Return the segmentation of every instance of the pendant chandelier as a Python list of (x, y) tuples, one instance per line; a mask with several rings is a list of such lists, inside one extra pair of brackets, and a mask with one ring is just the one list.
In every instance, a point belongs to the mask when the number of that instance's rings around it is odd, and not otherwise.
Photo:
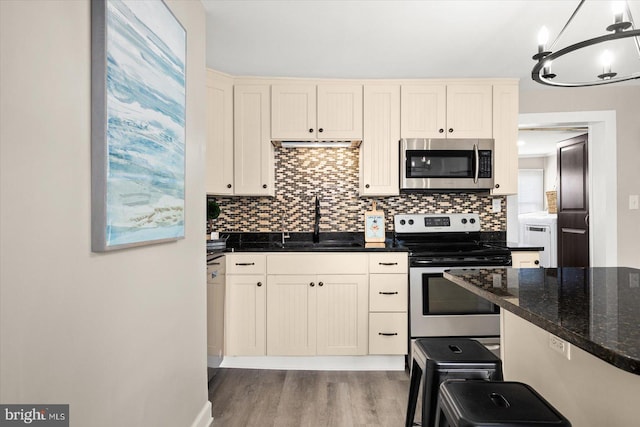
[(636, 79), (640, 79), (640, 71), (633, 72), (619, 76), (612, 67), (613, 57), (609, 50), (603, 50), (600, 57), (600, 61), (602, 65), (602, 72), (594, 75), (594, 80), (578, 82), (561, 81), (551, 70), (552, 62), (557, 60), (566, 55), (585, 48), (627, 38), (633, 38), (636, 53), (640, 59), (640, 30), (636, 29), (628, 3), (624, 1), (618, 1), (612, 2), (613, 16), (613, 23), (606, 27), (606, 34), (570, 45), (556, 51), (552, 51), (559, 39), (567, 28), (583, 5), (586, 0), (581, 0), (573, 13), (549, 48), (547, 49), (549, 34), (546, 27), (542, 27), (538, 36), (538, 53), (531, 57), (537, 62), (532, 71), (532, 79), (541, 84), (560, 87), (577, 87), (592, 86), (608, 84)]

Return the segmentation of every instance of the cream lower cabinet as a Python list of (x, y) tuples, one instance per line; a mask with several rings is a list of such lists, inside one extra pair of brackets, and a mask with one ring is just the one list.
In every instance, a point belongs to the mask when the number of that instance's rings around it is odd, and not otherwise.
[(267, 355), (367, 355), (368, 298), (367, 254), (345, 254), (315, 253), (313, 254), (281, 254), (267, 256)]
[(408, 350), (408, 258), (406, 253), (371, 253), (370, 258), (369, 272), (369, 354), (377, 354), (400, 355), (407, 354)]
[(266, 354), (266, 292), (265, 255), (261, 254), (244, 254), (227, 254), (226, 259), (226, 289), (225, 312), (225, 355), (234, 356), (258, 356)]
[(512, 263), (512, 268), (536, 268), (540, 267), (540, 257), (538, 251), (511, 251)]

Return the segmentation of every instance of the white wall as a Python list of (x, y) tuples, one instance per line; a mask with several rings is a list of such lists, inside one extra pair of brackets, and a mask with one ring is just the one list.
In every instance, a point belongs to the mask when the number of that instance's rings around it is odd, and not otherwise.
[[(640, 102), (640, 85), (615, 85), (600, 87), (570, 88), (552, 88), (520, 92), (520, 113), (547, 113), (603, 111), (615, 111), (617, 143), (617, 169), (609, 173), (616, 174), (617, 182), (617, 246), (617, 265), (640, 268), (640, 210), (628, 210), (629, 195), (640, 194), (640, 169), (637, 164), (640, 157)], [(591, 181), (599, 184), (607, 181), (608, 176), (592, 176)], [(610, 206), (602, 206), (603, 209), (611, 210)]]
[(204, 226), (205, 74), (205, 16), (200, 1), (167, 1), (188, 32), (187, 81), (186, 238), (182, 241), (100, 254), (90, 252), (90, 1), (20, 1), (4, 0), (0, 2), (0, 78), (2, 94), (0, 108), (0, 403), (70, 403), (71, 426), (206, 426), (211, 420), (207, 395), (205, 319), (206, 304)]

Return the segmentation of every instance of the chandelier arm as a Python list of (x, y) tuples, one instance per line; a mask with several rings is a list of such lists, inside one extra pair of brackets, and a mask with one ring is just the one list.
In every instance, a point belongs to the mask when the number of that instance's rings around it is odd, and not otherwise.
[[(626, 6), (627, 15), (629, 19), (629, 22), (631, 22), (631, 29), (633, 30), (637, 29), (635, 27), (635, 22), (634, 22), (630, 7), (627, 0), (627, 2), (625, 2)], [(634, 41), (636, 46), (636, 50), (638, 54), (639, 58), (640, 56), (640, 41), (638, 37), (634, 37)]]
[(532, 79), (539, 83), (552, 86), (571, 87), (592, 86), (624, 81), (635, 79), (640, 79), (640, 72), (625, 76), (617, 77), (605, 80), (598, 80), (589, 82), (575, 83), (569, 83), (555, 82), (542, 76), (541, 74), (547, 61), (552, 61), (560, 57), (579, 49), (594, 45), (608, 41), (632, 37), (640, 37), (640, 30), (629, 30), (621, 32), (604, 35), (570, 45), (556, 52), (551, 53), (538, 61), (532, 70)]
[(564, 32), (578, 12), (582, 6), (584, 4), (585, 0), (581, 0), (580, 2), (560, 32), (551, 45), (549, 49), (551, 51), (553, 51), (553, 49), (560, 38)]

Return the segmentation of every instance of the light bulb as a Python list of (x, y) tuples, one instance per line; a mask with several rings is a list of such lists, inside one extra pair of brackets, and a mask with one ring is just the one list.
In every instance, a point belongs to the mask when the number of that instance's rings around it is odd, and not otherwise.
[(608, 68), (610, 69), (613, 59), (611, 52), (609, 50), (605, 50), (602, 54), (600, 58), (601, 63), (604, 68)]
[(613, 14), (617, 21), (617, 17), (620, 17), (620, 21), (622, 20), (622, 16), (625, 10), (625, 1), (612, 1), (611, 5)]
[(538, 45), (543, 47), (543, 50), (549, 39), (549, 34), (548, 29), (544, 25), (540, 30), (538, 34)]

